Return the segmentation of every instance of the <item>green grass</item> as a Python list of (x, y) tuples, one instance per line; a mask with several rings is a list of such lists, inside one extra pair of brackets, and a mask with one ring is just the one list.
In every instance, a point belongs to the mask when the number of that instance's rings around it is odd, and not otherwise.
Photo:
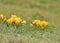
[[(11, 26), (6, 26), (8, 25), (0, 20), (0, 43), (60, 43), (60, 19), (59, 21), (60, 15), (60, 0), (0, 0), (0, 13), (2, 13), (8, 17), (9, 18), (11, 14), (16, 14), (17, 16), (21, 16), (22, 19), (27, 21), (27, 24), (24, 26), (22, 26), (21, 23), (18, 27), (10, 25)], [(30, 23), (35, 19), (45, 20), (49, 22), (49, 24), (47, 27), (46, 26), (44, 30), (39, 29), (41, 28), (34, 27), (30, 27)]]

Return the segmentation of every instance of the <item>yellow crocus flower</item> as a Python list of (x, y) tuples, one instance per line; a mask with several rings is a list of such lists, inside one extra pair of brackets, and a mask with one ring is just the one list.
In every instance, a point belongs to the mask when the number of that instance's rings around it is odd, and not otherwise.
[(3, 20), (4, 22), (7, 21), (7, 18), (4, 16)]
[(12, 16), (10, 17), (15, 19), (17, 16), (15, 15), (10, 15)]
[(7, 22), (10, 26), (13, 22), (13, 19), (11, 18), (7, 20)]
[(42, 22), (38, 25), (41, 27), (44, 27), (48, 25), (48, 22), (44, 21), (40, 21)]
[(26, 23), (26, 21), (25, 20), (21, 22), (24, 26)]
[(44, 27), (48, 25), (48, 22), (44, 21), (42, 21)]
[(1, 19), (4, 19), (2, 18), (4, 17), (2, 13), (0, 16)]
[(41, 22), (39, 19), (36, 23), (36, 24), (38, 27)]
[(33, 27), (33, 24), (30, 24), (30, 27)]
[(37, 22), (41, 20), (35, 20), (32, 22), (35, 26)]
[(21, 19), (22, 18), (18, 17), (14, 19), (16, 20), (14, 22), (16, 26), (19, 25), (20, 21), (21, 23)]

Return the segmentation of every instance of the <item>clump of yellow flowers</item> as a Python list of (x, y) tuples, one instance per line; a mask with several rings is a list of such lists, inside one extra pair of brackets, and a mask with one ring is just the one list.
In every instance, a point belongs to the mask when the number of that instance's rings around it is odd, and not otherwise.
[[(22, 25), (26, 25), (27, 21), (26, 23), (26, 20), (22, 20), (20, 16), (16, 16), (15, 14), (13, 15), (11, 15), (11, 17), (7, 19), (7, 17), (2, 14), (0, 14), (0, 19), (4, 21), (5, 23), (6, 21), (8, 25), (11, 25), (13, 22), (17, 27), (21, 22)], [(47, 21), (36, 20), (32, 20), (34, 21), (30, 24), (31, 27), (36, 26), (43, 29), (45, 27), (49, 24), (48, 23)]]
[(8, 25), (11, 25), (13, 22), (17, 27), (21, 22), (21, 24), (26, 25), (26, 20), (23, 20), (23, 22), (20, 16), (19, 17), (15, 15), (16, 14), (11, 15), (11, 17), (7, 19), (7, 17), (2, 14), (0, 14), (0, 19), (4, 21), (5, 23), (6, 21)]
[(48, 24), (48, 22), (39, 20), (34, 20), (31, 25), (34, 25), (39, 27), (42, 28), (46, 27)]
[(19, 25), (21, 22), (21, 18), (16, 16), (17, 15), (11, 15), (11, 16), (8, 20), (7, 18), (7, 22), (10, 26), (13, 22), (16, 26)]

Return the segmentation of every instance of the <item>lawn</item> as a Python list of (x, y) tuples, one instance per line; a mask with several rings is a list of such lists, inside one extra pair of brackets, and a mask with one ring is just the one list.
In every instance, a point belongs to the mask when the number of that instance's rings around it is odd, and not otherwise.
[[(18, 24), (20, 25), (16, 27), (15, 25), (11, 25), (7, 26), (7, 24), (0, 20), (0, 43), (60, 43), (60, 19), (59, 21), (60, 17), (60, 0), (0, 0), (0, 15), (2, 13), (3, 14), (8, 18), (10, 18), (10, 15), (15, 14), (18, 16), (19, 16), (23, 19), (21, 20), (26, 20), (27, 22), (27, 24), (25, 25)], [(36, 19), (43, 20), (44, 20), (48, 22), (49, 23), (47, 27), (45, 27), (42, 31), (40, 28), (33, 26), (35, 27), (30, 27), (31, 22)]]

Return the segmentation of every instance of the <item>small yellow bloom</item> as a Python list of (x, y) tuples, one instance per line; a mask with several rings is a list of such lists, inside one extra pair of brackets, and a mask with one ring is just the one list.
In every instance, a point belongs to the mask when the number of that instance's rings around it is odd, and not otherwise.
[(30, 24), (30, 27), (33, 27), (33, 24)]
[(10, 17), (15, 19), (17, 16), (15, 15), (10, 15), (12, 16)]
[(44, 21), (42, 21), (44, 27), (48, 25), (48, 22)]
[(13, 22), (13, 18), (12, 20), (11, 18), (7, 20), (7, 22), (10, 26)]
[(21, 22), (24, 26), (26, 23), (26, 21), (25, 20)]
[(32, 22), (35, 26), (37, 22), (41, 20), (35, 20)]
[(37, 21), (36, 24), (38, 27), (40, 25), (41, 21)]
[(18, 17), (14, 19), (16, 20), (14, 22), (16, 26), (19, 25), (20, 21), (21, 23), (21, 19), (22, 18)]
[(42, 22), (38, 25), (42, 28), (48, 25), (48, 22), (44, 21), (40, 21)]
[(4, 17), (2, 13), (0, 16), (1, 19), (4, 19), (2, 18)]
[(7, 21), (7, 18), (4, 16), (3, 20), (4, 22)]
[(35, 20), (31, 23), (36, 24), (37, 20)]

